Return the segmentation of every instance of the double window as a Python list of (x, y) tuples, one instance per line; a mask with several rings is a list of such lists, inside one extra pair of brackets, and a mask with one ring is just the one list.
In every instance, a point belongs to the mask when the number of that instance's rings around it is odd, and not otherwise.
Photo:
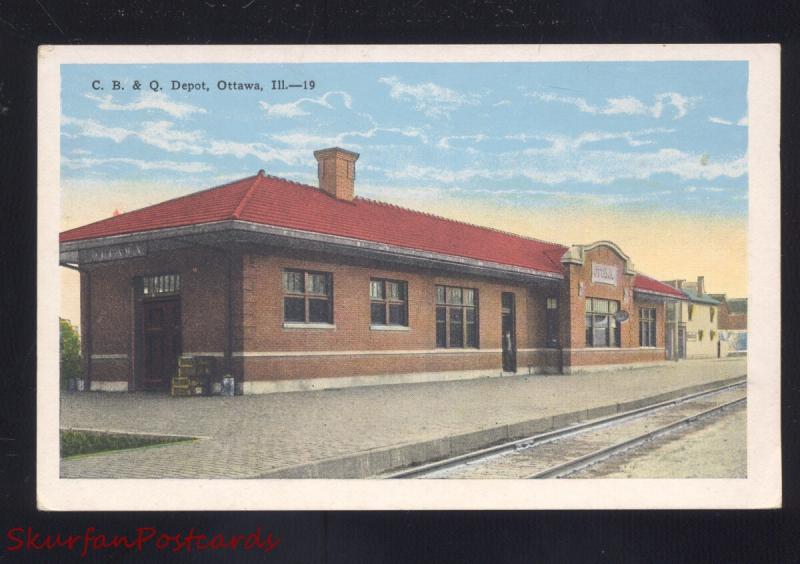
[(407, 303), (407, 282), (381, 279), (371, 279), (370, 284), (370, 301), (371, 325), (408, 326)]
[(656, 308), (642, 308), (640, 311), (639, 321), (640, 327), (640, 347), (656, 347)]
[(468, 347), (477, 348), (479, 340), (478, 329), (478, 293), (477, 289), (446, 286), (436, 286), (436, 346), (440, 348), (463, 348)]
[(284, 321), (302, 323), (333, 323), (332, 292), (332, 277), (330, 273), (295, 270), (286, 270), (283, 274), (284, 298)]
[(615, 316), (619, 309), (619, 302), (617, 301), (595, 298), (586, 298), (585, 303), (586, 347), (620, 347), (620, 328)]

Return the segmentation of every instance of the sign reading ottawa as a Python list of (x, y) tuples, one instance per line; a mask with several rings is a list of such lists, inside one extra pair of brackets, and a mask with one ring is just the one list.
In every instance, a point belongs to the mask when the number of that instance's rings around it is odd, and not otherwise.
[(617, 267), (609, 265), (605, 265), (596, 263), (592, 263), (592, 283), (599, 283), (617, 286)]
[(144, 256), (147, 254), (146, 245), (143, 243), (134, 243), (130, 244), (90, 249), (80, 251), (80, 256), (81, 262), (99, 262), (123, 259)]

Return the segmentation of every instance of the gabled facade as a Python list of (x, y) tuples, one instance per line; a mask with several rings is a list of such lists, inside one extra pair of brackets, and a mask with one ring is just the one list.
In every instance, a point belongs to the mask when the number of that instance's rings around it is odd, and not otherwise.
[(238, 392), (250, 393), (524, 373), (560, 373), (665, 361), (665, 308), (686, 298), (680, 291), (636, 272), (629, 257), (610, 241), (567, 247), (364, 199), (355, 195), (355, 153), (334, 147), (316, 152), (320, 182), (318, 189), (260, 173), (251, 177), (61, 233), (61, 264), (81, 271), (81, 320), (87, 379), (94, 390), (165, 389), (173, 376), (179, 355), (216, 358), (216, 376), (233, 375)]
[(706, 293), (703, 276), (699, 276), (696, 282), (688, 282), (684, 280), (674, 280), (665, 282), (682, 291), (686, 299), (680, 306), (679, 318), (684, 328), (685, 348), (685, 358), (711, 358), (721, 356), (720, 346), (719, 319), (719, 302)]

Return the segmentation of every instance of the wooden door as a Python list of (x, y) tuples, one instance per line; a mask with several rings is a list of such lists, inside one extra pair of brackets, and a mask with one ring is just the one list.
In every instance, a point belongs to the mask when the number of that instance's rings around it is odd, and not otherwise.
[(179, 299), (143, 301), (143, 336), (144, 358), (143, 388), (151, 390), (165, 390), (169, 388), (171, 381), (177, 370), (178, 359), (181, 353), (181, 324), (180, 303)]
[(515, 298), (513, 293), (507, 292), (503, 292), (501, 298), (501, 314), (502, 320), (501, 324), (502, 356), (503, 372), (516, 372), (516, 355), (515, 312)]

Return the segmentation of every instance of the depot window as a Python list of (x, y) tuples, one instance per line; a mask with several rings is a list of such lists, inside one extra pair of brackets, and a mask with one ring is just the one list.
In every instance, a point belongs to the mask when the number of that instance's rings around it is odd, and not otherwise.
[(478, 289), (444, 286), (436, 286), (436, 346), (440, 348), (477, 348), (479, 343), (478, 326)]
[(407, 282), (381, 279), (370, 279), (370, 301), (371, 325), (408, 326), (407, 305)]
[(639, 322), (640, 320), (640, 347), (656, 347), (656, 308), (642, 308), (640, 311)]
[(587, 298), (585, 302), (586, 342), (586, 347), (620, 347), (620, 327), (614, 315), (620, 310), (618, 301), (595, 298)]
[(284, 304), (284, 321), (300, 323), (333, 323), (332, 292), (332, 274), (323, 272), (314, 272), (295, 270), (285, 270), (283, 274)]

